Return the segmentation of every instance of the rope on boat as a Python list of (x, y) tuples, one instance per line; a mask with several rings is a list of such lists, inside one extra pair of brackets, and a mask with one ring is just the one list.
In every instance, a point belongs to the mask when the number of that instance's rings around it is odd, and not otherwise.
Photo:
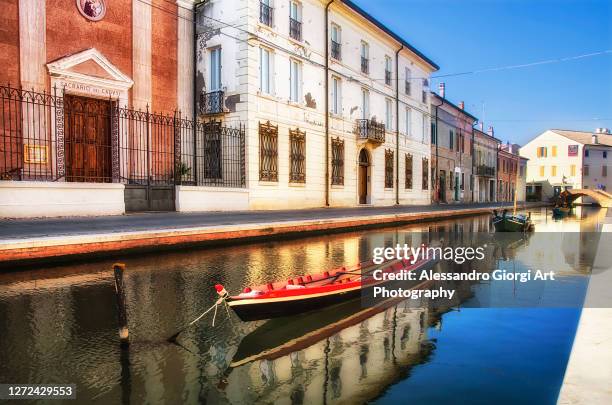
[[(215, 309), (213, 319), (212, 326), (214, 326), (218, 306), (222, 303), (228, 304), (225, 301), (225, 296), (221, 296), (213, 305), (188, 324), (182, 328), (176, 333), (167, 339), (170, 342), (174, 342), (179, 335), (184, 331), (196, 323), (212, 310)], [(229, 316), (229, 310), (228, 313)]]

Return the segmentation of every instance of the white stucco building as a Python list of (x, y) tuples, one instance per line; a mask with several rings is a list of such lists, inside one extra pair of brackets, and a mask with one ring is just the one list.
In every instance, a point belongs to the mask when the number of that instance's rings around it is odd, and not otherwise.
[(528, 199), (530, 194), (534, 194), (539, 199), (548, 199), (566, 187), (576, 189), (599, 189), (608, 191), (612, 189), (612, 180), (608, 173), (610, 154), (612, 150), (612, 136), (608, 129), (599, 129), (593, 132), (551, 129), (544, 132), (536, 137), (520, 149), (520, 156), (528, 158), (526, 178)]
[(220, 198), (238, 201), (238, 208), (267, 209), (336, 206), (411, 204), (427, 204), (430, 200), (430, 120), (428, 88), (430, 74), (439, 68), (436, 64), (350, 1), (288, 0), (210, 0), (197, 7), (197, 28), (196, 94), (202, 94), (199, 106), (202, 120), (219, 120), (228, 125), (246, 125), (246, 190), (215, 190)]

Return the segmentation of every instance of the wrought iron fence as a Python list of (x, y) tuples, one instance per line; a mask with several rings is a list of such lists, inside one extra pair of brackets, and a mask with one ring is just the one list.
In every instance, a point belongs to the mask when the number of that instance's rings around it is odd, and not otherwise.
[(294, 18), (290, 18), (289, 20), (290, 24), (290, 37), (296, 40), (301, 41), (302, 39), (302, 23)]
[(368, 74), (369, 72), (369, 59), (366, 58), (362, 56), (361, 59), (361, 72), (365, 74)]
[(332, 58), (337, 60), (341, 60), (341, 43), (331, 40), (331, 56)]
[(260, 2), (260, 22), (266, 25), (271, 27), (273, 23), (273, 8), (266, 4), (262, 2)]
[(135, 185), (162, 185), (187, 184), (213, 186), (242, 187), (246, 186), (245, 169), (245, 132), (243, 127), (229, 128), (219, 123), (203, 123), (181, 117), (179, 113), (161, 114), (119, 107), (117, 100), (88, 98), (63, 93), (61, 89), (54, 89), (51, 94), (26, 91), (8, 86), (0, 86), (0, 179), (5, 180), (60, 181), (77, 182), (111, 182)]
[(358, 139), (375, 141), (376, 142), (385, 142), (385, 127), (384, 123), (379, 123), (373, 120), (365, 119), (356, 119), (355, 132), (357, 135)]
[(199, 109), (201, 114), (218, 114), (224, 112), (224, 91), (220, 90), (206, 93), (200, 93), (200, 98)]

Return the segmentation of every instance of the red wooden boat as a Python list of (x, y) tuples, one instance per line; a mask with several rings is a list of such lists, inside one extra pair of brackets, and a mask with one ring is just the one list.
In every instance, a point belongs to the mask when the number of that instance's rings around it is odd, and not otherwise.
[(228, 304), (241, 320), (250, 321), (288, 316), (315, 310), (359, 297), (363, 288), (369, 288), (390, 282), (375, 279), (371, 274), (378, 269), (390, 273), (419, 270), (434, 261), (427, 259), (419, 259), (412, 265), (409, 259), (390, 261), (377, 265), (370, 261), (359, 264), (351, 268), (340, 268), (318, 274), (301, 276), (282, 282), (278, 282), (245, 288), (241, 295), (229, 296), (224, 287), (218, 283), (215, 287), (218, 294), (225, 299)]

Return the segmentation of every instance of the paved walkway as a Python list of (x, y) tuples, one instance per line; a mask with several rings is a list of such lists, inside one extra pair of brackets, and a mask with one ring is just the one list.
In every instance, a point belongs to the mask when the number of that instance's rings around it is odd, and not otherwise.
[(257, 224), (288, 221), (319, 220), (364, 216), (391, 215), (467, 209), (468, 208), (493, 208), (512, 203), (486, 203), (468, 204), (372, 207), (334, 208), (321, 208), (294, 210), (254, 211), (186, 213), (172, 212), (138, 213), (119, 216), (79, 217), (65, 217), (61, 218), (0, 220), (0, 240), (26, 239), (53, 236), (78, 235), (90, 235), (102, 233), (127, 232), (193, 228), (216, 226), (248, 224)]

